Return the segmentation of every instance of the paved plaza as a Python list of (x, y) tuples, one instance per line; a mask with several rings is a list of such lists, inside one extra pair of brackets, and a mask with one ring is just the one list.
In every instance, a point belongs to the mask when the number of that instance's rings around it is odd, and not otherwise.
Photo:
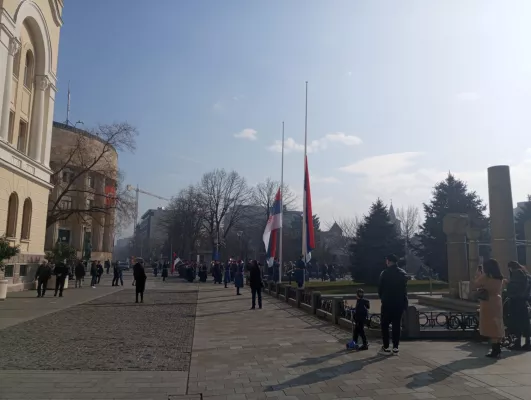
[(360, 353), (346, 352), (343, 344), (350, 338), (348, 333), (268, 296), (264, 296), (264, 310), (250, 310), (250, 293), (245, 289), (242, 296), (236, 296), (234, 289), (211, 284), (189, 284), (176, 279), (164, 283), (149, 277), (144, 304), (135, 304), (130, 277), (126, 277), (126, 287), (110, 288), (110, 278), (105, 275), (99, 288), (67, 289), (63, 298), (35, 299), (35, 292), (12, 293), (0, 306), (0, 399), (85, 399), (228, 400), (274, 399), (295, 400), (358, 399), (369, 400), (392, 399), (457, 399), (464, 400), (531, 399), (531, 354), (506, 352), (503, 359), (496, 362), (485, 358), (486, 345), (460, 342), (409, 342), (402, 344), (400, 356), (387, 358), (377, 355), (378, 343), (372, 343), (369, 351)]

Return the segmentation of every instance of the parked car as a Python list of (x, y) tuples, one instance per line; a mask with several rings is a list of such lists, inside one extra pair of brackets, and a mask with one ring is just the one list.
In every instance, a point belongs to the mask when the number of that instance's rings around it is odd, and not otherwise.
[(118, 267), (119, 269), (128, 271), (130, 268), (130, 266), (128, 262), (122, 261), (118, 261)]

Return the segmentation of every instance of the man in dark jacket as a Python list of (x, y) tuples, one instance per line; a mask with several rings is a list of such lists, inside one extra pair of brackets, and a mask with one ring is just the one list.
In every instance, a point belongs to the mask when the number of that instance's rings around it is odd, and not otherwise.
[(75, 280), (76, 278), (75, 284), (75, 288), (81, 288), (82, 286), (82, 281), (85, 275), (85, 268), (82, 262), (80, 261), (79, 261), (75, 268)]
[(98, 272), (97, 268), (96, 263), (95, 261), (92, 261), (90, 272), (91, 276), (91, 287), (94, 288), (96, 287), (97, 277)]
[(47, 283), (52, 274), (52, 270), (50, 264), (46, 262), (42, 262), (39, 266), (36, 273), (35, 280), (37, 280), (37, 287), (38, 297), (44, 297), (47, 287)]
[[(392, 254), (386, 257), (386, 269), (381, 273), (379, 282), (378, 293), (381, 300), (381, 324), (383, 345), (379, 353), (385, 355), (398, 355), (399, 351), (398, 348), (400, 339), (402, 314), (408, 305), (407, 292), (407, 284), (408, 278), (406, 272), (397, 266), (398, 258)], [(392, 324), (392, 342), (393, 346), (392, 353), (389, 347), (389, 325)]]
[(106, 273), (109, 274), (111, 265), (110, 260), (106, 260), (105, 263)]
[(262, 298), (261, 293), (263, 281), (261, 271), (257, 261), (253, 260), (250, 267), (249, 272), (249, 281), (252, 294), (252, 305), (251, 309), (255, 309), (256, 303), (256, 297), (258, 297), (258, 303), (259, 309), (262, 309)]
[(361, 351), (368, 350), (368, 344), (364, 328), (368, 318), (368, 314), (370, 307), (370, 301), (364, 298), (364, 293), (363, 289), (358, 289), (357, 294), (357, 300), (355, 308), (354, 320), (355, 326), (354, 330), (353, 341), (357, 343), (358, 339), (358, 336), (361, 337), (363, 344), (357, 348)]
[(56, 277), (55, 291), (54, 296), (57, 296), (58, 291), (59, 293), (59, 297), (63, 297), (63, 291), (66, 277), (68, 276), (68, 269), (64, 263), (63, 262), (59, 262), (55, 267), (53, 273)]

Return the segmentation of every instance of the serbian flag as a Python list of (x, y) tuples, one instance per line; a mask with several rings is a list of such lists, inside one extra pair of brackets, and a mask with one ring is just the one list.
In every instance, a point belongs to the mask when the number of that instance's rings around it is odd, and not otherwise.
[(277, 241), (277, 234), (278, 230), (282, 227), (281, 208), (281, 193), (279, 188), (275, 197), (275, 199), (271, 209), (269, 218), (267, 222), (263, 236), (263, 239), (266, 250), (266, 256), (268, 265), (271, 266), (275, 257), (276, 253)]
[(315, 247), (315, 241), (312, 210), (311, 195), (308, 167), (307, 157), (305, 157), (304, 187), (303, 202), (303, 216), (302, 239), (302, 254), (306, 263), (310, 262), (311, 256), (311, 252)]

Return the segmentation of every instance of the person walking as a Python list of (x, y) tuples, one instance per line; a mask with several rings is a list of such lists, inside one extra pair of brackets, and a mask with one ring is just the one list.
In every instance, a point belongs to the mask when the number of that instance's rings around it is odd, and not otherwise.
[(263, 280), (261, 271), (257, 261), (253, 260), (251, 263), (251, 266), (249, 270), (249, 280), (252, 296), (252, 305), (251, 309), (255, 309), (256, 303), (256, 297), (258, 297), (258, 305), (259, 309), (262, 309), (262, 293), (261, 293), (263, 285)]
[(80, 260), (76, 265), (74, 273), (75, 277), (75, 288), (81, 288), (82, 286), (82, 280), (84, 279), (85, 273), (85, 269), (83, 264)]
[(109, 259), (108, 258), (105, 262), (105, 266), (106, 272), (108, 275), (110, 271), (111, 264)]
[[(524, 267), (515, 261), (511, 261), (507, 264), (510, 275), (509, 281), (507, 287), (507, 296), (509, 299), (509, 317), (508, 326), (510, 333), (517, 337), (517, 341), (508, 349), (520, 351), (518, 350), (531, 351), (531, 327), (528, 312), (530, 289), (530, 284), (531, 278)], [(526, 344), (522, 347), (521, 340), (522, 335)]]
[(63, 297), (63, 292), (65, 281), (68, 275), (68, 269), (66, 265), (62, 262), (59, 262), (55, 267), (53, 273), (56, 277), (55, 288), (54, 296), (56, 297), (59, 291), (59, 297)]
[(91, 271), (90, 269), (91, 279), (91, 287), (94, 288), (96, 287), (97, 277), (97, 267), (95, 261), (93, 261), (91, 265)]
[(501, 294), (502, 290), (504, 277), (501, 273), (498, 261), (491, 258), (486, 261), (483, 266), (479, 266), (476, 274), (475, 281), (477, 288), (477, 296), (480, 301), (480, 315), (479, 328), (481, 336), (489, 338), (491, 343), (491, 349), (486, 356), (490, 358), (500, 358), (501, 354), (501, 341), (505, 334), (505, 330), (503, 320), (503, 306)]
[(223, 278), (224, 283), (224, 287), (227, 288), (228, 283), (232, 282), (231, 281), (231, 275), (232, 263), (231, 265), (228, 261), (225, 265), (224, 270), (224, 280)]
[(244, 279), (243, 272), (244, 274), (243, 267), (243, 263), (241, 264), (237, 264), (236, 267), (236, 271), (234, 280), (236, 289), (236, 295), (241, 295), (240, 290), (243, 287), (244, 283)]
[(169, 265), (168, 263), (164, 263), (162, 267), (161, 277), (162, 277), (163, 282), (165, 282), (167, 277), (168, 277), (168, 273)]
[(44, 261), (39, 265), (39, 266), (36, 272), (35, 280), (37, 281), (37, 297), (44, 297), (47, 287), (48, 281), (52, 274), (52, 270), (50, 264)]
[(136, 299), (135, 303), (139, 303), (139, 294), (140, 296), (140, 302), (143, 303), (143, 296), (145, 288), (145, 285), (147, 278), (144, 268), (140, 263), (136, 263), (133, 268), (134, 285), (136, 289)]
[(364, 298), (364, 293), (363, 289), (358, 289), (357, 294), (357, 300), (355, 308), (354, 320), (355, 326), (354, 331), (353, 340), (356, 344), (358, 341), (358, 337), (361, 337), (363, 344), (362, 346), (358, 346), (356, 350), (361, 351), (368, 350), (368, 344), (364, 328), (368, 317), (368, 311), (370, 308), (370, 301)]
[(100, 261), (98, 261), (97, 270), (97, 284), (99, 284), (104, 271), (103, 268), (103, 267)]
[[(381, 301), (381, 325), (383, 345), (379, 354), (388, 355), (399, 355), (399, 345), (401, 330), (401, 321), (403, 313), (408, 306), (407, 289), (407, 284), (408, 278), (406, 272), (397, 265), (398, 259), (396, 255), (392, 254), (386, 257), (386, 267), (382, 272), (380, 276), (378, 290), (379, 297)], [(392, 353), (389, 347), (389, 325), (392, 324), (392, 342), (393, 346)]]

